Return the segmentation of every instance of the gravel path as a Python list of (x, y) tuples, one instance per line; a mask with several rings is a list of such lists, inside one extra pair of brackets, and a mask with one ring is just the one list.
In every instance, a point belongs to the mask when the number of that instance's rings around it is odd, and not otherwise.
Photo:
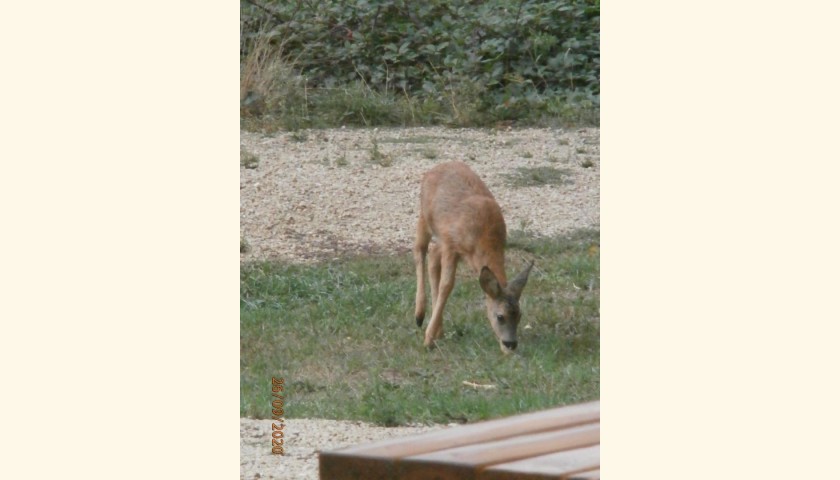
[(390, 427), (378, 427), (359, 422), (303, 419), (286, 419), (284, 430), (285, 455), (272, 455), (271, 450), (271, 420), (240, 419), (240, 478), (246, 480), (264, 479), (291, 480), (318, 480), (318, 468), (317, 451), (322, 450), (329, 450), (382, 439), (399, 437), (444, 428), (446, 426)]
[[(538, 235), (557, 235), (583, 228), (600, 226), (600, 157), (598, 129), (538, 129), (490, 130), (431, 128), (404, 129), (331, 129), (264, 135), (241, 131), (241, 148), (259, 158), (254, 168), (240, 167), (240, 234), (248, 249), (240, 255), (241, 261), (270, 259), (297, 262), (309, 262), (356, 254), (391, 254), (411, 251), (418, 209), (419, 184), (422, 173), (438, 163), (455, 160), (465, 161), (483, 178), (502, 208), (509, 231), (522, 230)], [(271, 455), (271, 420), (240, 419), (240, 478), (245, 479), (317, 479), (317, 451), (422, 432), (446, 426), (385, 428), (354, 422), (305, 419), (286, 419), (286, 456)], [(564, 171), (564, 182), (558, 185), (515, 187), (510, 177), (520, 169), (544, 167)]]
[[(432, 128), (406, 129), (337, 129), (279, 133), (269, 136), (241, 131), (241, 147), (259, 158), (256, 168), (240, 168), (240, 204), (241, 234), (249, 248), (240, 260), (273, 259), (304, 262), (362, 253), (403, 253), (411, 250), (418, 211), (420, 178), (424, 172), (437, 163), (453, 160), (464, 160), (482, 177), (502, 207), (509, 230), (523, 230), (540, 235), (563, 234), (582, 227), (598, 227), (600, 223), (599, 200), (599, 129), (561, 130), (557, 129), (488, 130)], [(508, 175), (515, 174), (518, 168), (534, 168), (547, 167), (564, 171), (567, 183), (547, 186), (512, 187)], [(373, 160), (376, 150), (380, 161)]]

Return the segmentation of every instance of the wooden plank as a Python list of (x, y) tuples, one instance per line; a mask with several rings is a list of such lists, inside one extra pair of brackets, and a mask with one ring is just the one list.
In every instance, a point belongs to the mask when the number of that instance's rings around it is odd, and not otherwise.
[(491, 442), (470, 445), (407, 457), (397, 462), (397, 478), (404, 480), (420, 480), (433, 478), (437, 480), (469, 480), (478, 478), (477, 473), (484, 467), (502, 463), (506, 463), (551, 453), (600, 444), (600, 425), (595, 423), (548, 432), (524, 435)]
[(600, 458), (600, 445), (548, 454), (512, 462), (494, 465), (480, 472), (477, 480), (539, 480), (564, 478), (576, 473), (599, 468)]
[(396, 478), (396, 460), (406, 457), (528, 434), (555, 430), (598, 422), (600, 418), (600, 401), (586, 403), (460, 426), (419, 435), (381, 441), (333, 451), (320, 452), (319, 459), (320, 479), (347, 480), (361, 478), (375, 480), (390, 480)]

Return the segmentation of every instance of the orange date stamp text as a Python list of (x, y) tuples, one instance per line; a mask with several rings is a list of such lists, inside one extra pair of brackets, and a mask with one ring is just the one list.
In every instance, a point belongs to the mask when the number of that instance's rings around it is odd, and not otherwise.
[(272, 423), (272, 453), (278, 455), (285, 455), (284, 448), (284, 429), (285, 425), (284, 414), (284, 379), (272, 377), (272, 417), (275, 423)]

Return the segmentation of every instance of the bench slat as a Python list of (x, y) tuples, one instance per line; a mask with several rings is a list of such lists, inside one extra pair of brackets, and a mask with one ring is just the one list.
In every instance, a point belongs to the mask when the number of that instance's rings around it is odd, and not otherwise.
[(407, 480), (433, 478), (444, 480), (454, 480), (476, 478), (479, 470), (485, 466), (511, 462), (555, 452), (599, 444), (600, 424), (588, 424), (580, 426), (544, 433), (525, 435), (492, 442), (471, 445), (403, 458), (398, 463), (398, 478)]
[[(338, 480), (364, 479), (377, 480), (394, 480), (401, 471), (402, 459), (475, 445), (485, 444), (512, 438), (543, 433), (550, 433), (581, 426), (597, 427), (600, 420), (600, 401), (590, 402), (450, 428), (415, 436), (387, 440), (331, 451), (319, 452), (319, 462), (320, 478)], [(546, 451), (532, 446), (529, 452), (526, 447), (515, 456), (502, 461), (510, 461), (540, 454)], [(575, 445), (566, 448), (585, 446)]]

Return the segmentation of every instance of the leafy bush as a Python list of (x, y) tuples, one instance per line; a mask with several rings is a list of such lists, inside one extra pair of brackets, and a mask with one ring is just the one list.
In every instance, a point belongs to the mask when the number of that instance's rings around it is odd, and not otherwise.
[[(241, 2), (241, 55), (245, 60), (262, 38), (272, 38), (282, 46), (287, 61), (293, 64), (315, 96), (350, 85), (361, 85), (373, 93), (446, 107), (420, 109), (435, 113), (427, 120), (466, 124), (533, 117), (536, 112), (552, 116), (568, 116), (582, 109), (597, 110), (599, 103), (599, 70), (600, 0), (432, 0), (425, 2), (411, 2), (407, 0), (305, 1), (248, 1)], [(406, 122), (402, 117), (380, 120), (384, 123)]]

